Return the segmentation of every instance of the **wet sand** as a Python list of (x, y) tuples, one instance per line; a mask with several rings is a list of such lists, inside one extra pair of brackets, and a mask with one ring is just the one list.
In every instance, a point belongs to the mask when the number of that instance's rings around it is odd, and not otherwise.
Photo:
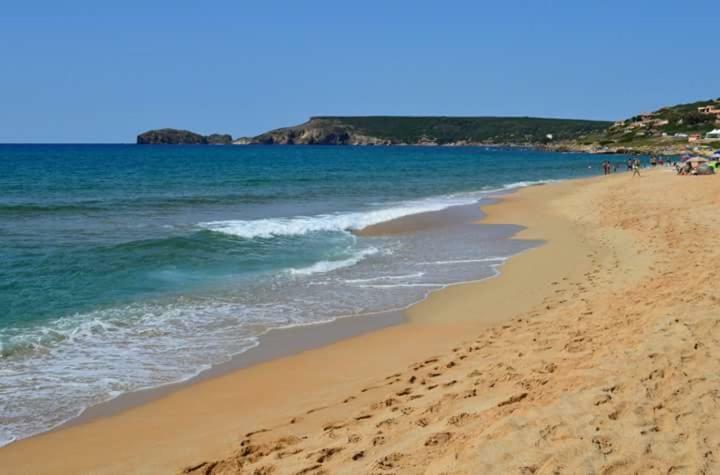
[[(406, 234), (432, 229), (445, 228), (464, 223), (470, 223), (481, 220), (484, 216), (479, 205), (487, 205), (494, 201), (490, 198), (486, 198), (477, 205), (468, 205), (452, 207), (441, 211), (421, 213), (407, 216), (377, 224), (369, 226), (355, 233), (361, 236), (376, 236)], [(496, 198), (504, 196), (497, 193)]]
[(442, 289), (408, 311), (409, 324), (397, 325), (211, 378), (121, 413), (0, 448), (0, 464), (11, 473), (172, 473), (184, 468), (195, 473), (536, 473), (717, 472), (716, 454), (720, 453), (717, 365), (720, 359), (717, 286), (720, 251), (715, 244), (720, 230), (718, 177), (679, 177), (659, 169), (638, 180), (626, 174), (525, 189), (487, 207), (485, 222), (522, 224), (528, 227), (515, 238), (544, 240), (548, 242), (507, 261), (499, 278)]

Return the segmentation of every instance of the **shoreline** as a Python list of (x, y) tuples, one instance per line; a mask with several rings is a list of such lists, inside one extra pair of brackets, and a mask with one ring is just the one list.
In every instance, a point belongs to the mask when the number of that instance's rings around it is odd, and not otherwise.
[(336, 342), (406, 323), (407, 319), (402, 310), (390, 310), (363, 315), (338, 317), (332, 320), (271, 329), (259, 336), (257, 344), (244, 352), (232, 355), (227, 361), (216, 364), (185, 380), (122, 394), (112, 399), (87, 408), (77, 416), (49, 430), (15, 442), (19, 442), (49, 433), (92, 422), (99, 419), (114, 416), (128, 410), (162, 398), (182, 389), (262, 363), (299, 354), (305, 351), (321, 348)]
[[(11, 442), (0, 448), (49, 433), (91, 422), (98, 419), (113, 416), (130, 409), (164, 397), (184, 388), (255, 365), (319, 348), (350, 338), (409, 322), (408, 311), (426, 300), (434, 293), (458, 285), (474, 284), (498, 277), (500, 273), (499, 269), (511, 258), (526, 251), (522, 250), (517, 253), (497, 259), (497, 264), (490, 264), (494, 275), (471, 280), (452, 282), (440, 288), (431, 290), (421, 299), (404, 306), (355, 315), (341, 315), (329, 320), (271, 328), (258, 336), (256, 345), (240, 353), (230, 355), (227, 361), (216, 363), (184, 380), (141, 389), (121, 394), (113, 398), (85, 408), (77, 415), (50, 429)], [(533, 183), (521, 187), (495, 190), (475, 204), (453, 206), (437, 211), (430, 211), (405, 216), (369, 226), (356, 232), (362, 236), (386, 236), (467, 224), (481, 223), (485, 218), (482, 208), (497, 202), (510, 194), (528, 187), (540, 186), (564, 180), (556, 180), (548, 182)]]
[[(452, 322), (452, 318), (440, 324), (416, 308), (425, 306), (432, 309), (445, 300), (439, 296), (455, 289), (478, 288), (490, 282), (507, 282), (515, 271), (506, 272), (510, 268), (514, 267), (513, 262), (525, 259), (534, 252), (547, 247), (548, 243), (534, 248), (506, 261), (499, 276), (474, 283), (456, 284), (433, 293), (426, 299), (408, 310), (410, 322), (342, 340), (288, 357), (278, 358), (183, 387), (159, 398), (138, 406), (129, 407), (109, 417), (90, 417), (91, 421), (75, 424), (12, 443), (0, 450), (0, 460), (7, 456), (15, 458), (8, 452), (23, 453), (35, 446), (46, 447), (41, 450), (58, 449), (56, 443), (67, 444), (67, 436), (88, 442), (87, 436), (96, 430), (105, 431), (107, 426), (124, 425), (123, 419), (133, 419), (132, 425), (139, 423), (136, 417), (137, 413), (157, 413), (158, 406), (174, 407), (176, 399), (187, 401), (186, 396), (199, 390), (207, 395), (207, 387), (221, 385), (229, 379), (259, 377), (258, 372), (273, 366), (278, 373), (287, 372), (287, 366), (294, 366), (300, 360), (308, 358), (313, 359), (326, 352), (347, 351), (347, 347), (355, 347), (360, 342), (371, 340), (391, 341), (412, 340), (425, 342), (422, 352), (433, 349), (446, 349), (454, 341), (467, 334), (468, 330), (491, 326), (507, 318), (515, 310), (504, 312), (480, 322), (473, 320)], [(555, 190), (560, 187), (571, 187), (580, 180), (589, 181), (598, 178), (585, 178), (536, 187), (528, 187), (505, 196), (497, 203), (483, 206), (483, 211), (488, 213), (481, 222), (516, 222), (495, 211), (505, 203), (539, 190)], [(119, 468), (106, 467), (102, 464), (81, 457), (70, 458), (81, 465), (73, 467), (97, 470), (101, 467), (111, 473)], [(395, 359), (406, 363), (416, 357), (418, 347), (412, 343), (410, 348), (395, 349)], [(159, 458), (156, 467), (177, 468), (185, 463), (167, 454)], [(537, 231), (524, 230), (511, 239), (537, 238)], [(63, 470), (63, 464), (51, 467), (43, 466), (47, 473)], [(377, 368), (365, 368), (364, 379), (377, 373)], [(219, 456), (230, 448), (225, 440), (220, 451), (214, 453)], [(446, 335), (446, 341), (439, 341), (438, 336)], [(395, 333), (405, 334), (400, 339)], [(208, 455), (208, 451), (202, 450), (203, 455)], [(250, 420), (243, 425), (250, 426)], [(180, 402), (180, 407), (188, 404)], [(217, 448), (217, 440), (213, 445)], [(278, 366), (284, 367), (281, 371)], [(36, 466), (38, 470), (44, 469)]]
[[(292, 399), (271, 408), (272, 413), (292, 407), (292, 419), (239, 434), (233, 449), (216, 458), (208, 451), (185, 466), (184, 473), (224, 474), (233, 473), (399, 473), (422, 474), (516, 473), (715, 473), (720, 470), (717, 408), (720, 379), (715, 372), (720, 358), (720, 325), (717, 316), (717, 267), (720, 251), (715, 244), (720, 225), (717, 215), (717, 177), (679, 177), (670, 170), (657, 169), (636, 178), (625, 174), (524, 191), (488, 208), (488, 221), (517, 222), (529, 226), (517, 238), (543, 236), (547, 243), (509, 261), (500, 278), (439, 291), (412, 310), (438, 338), (450, 336), (452, 345), (440, 353), (415, 340), (416, 360), (403, 369), (391, 364), (378, 367), (366, 387), (343, 387), (327, 394), (322, 405), (303, 412)], [(439, 333), (452, 326), (461, 331), (451, 336)], [(667, 200), (668, 196), (682, 196), (685, 200)]]

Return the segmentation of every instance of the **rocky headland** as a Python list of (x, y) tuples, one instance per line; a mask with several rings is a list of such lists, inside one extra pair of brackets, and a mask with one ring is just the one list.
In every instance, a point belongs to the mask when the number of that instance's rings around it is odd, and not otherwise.
[(180, 129), (165, 128), (147, 131), (137, 136), (137, 144), (150, 144), (154, 145), (161, 144), (178, 144), (219, 145), (227, 145), (232, 143), (232, 136), (228, 134), (212, 134), (206, 136), (189, 131)]
[(695, 152), (717, 148), (720, 144), (707, 137), (713, 128), (720, 127), (720, 98), (666, 107), (613, 123), (608, 121), (521, 117), (375, 116), (316, 116), (299, 125), (275, 129), (258, 135), (234, 139), (228, 134), (214, 134), (206, 136), (185, 130), (171, 129), (152, 130), (138, 135), (137, 144), (216, 144), (255, 145), (346, 145), (365, 146), (402, 145), (425, 146), (478, 146), (529, 147), (551, 151), (605, 154), (639, 154), (676, 155), (691, 150)]
[(597, 133), (609, 127), (609, 122), (599, 121), (521, 117), (422, 117), (378, 116), (356, 117), (324, 116), (314, 117), (302, 124), (272, 130), (254, 137), (238, 139), (237, 144), (292, 145), (407, 145), (440, 146), (501, 145), (511, 144), (524, 145), (542, 144), (554, 140), (567, 140), (580, 138), (592, 133)]

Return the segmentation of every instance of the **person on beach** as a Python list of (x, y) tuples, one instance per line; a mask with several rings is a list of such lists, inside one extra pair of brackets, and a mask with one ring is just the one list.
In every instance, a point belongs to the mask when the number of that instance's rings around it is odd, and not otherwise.
[(641, 177), (640, 170), (640, 163), (639, 159), (635, 159), (632, 163), (633, 177), (637, 175), (637, 176)]

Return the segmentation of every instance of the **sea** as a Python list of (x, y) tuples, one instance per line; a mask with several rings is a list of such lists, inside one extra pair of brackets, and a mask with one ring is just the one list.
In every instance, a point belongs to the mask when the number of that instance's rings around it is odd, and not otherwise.
[(78, 415), (86, 408), (133, 391), (184, 381), (257, 345), (259, 336), (273, 328), (306, 325), (405, 307), (450, 284), (493, 277), (504, 260), (528, 247), (528, 243), (507, 239), (520, 228), (513, 226), (467, 225), (462, 232), (430, 228), (408, 233), (366, 236), (356, 233), (364, 227), (408, 216), (482, 204), (518, 188), (599, 173), (601, 159), (591, 155), (515, 149), (468, 147), (30, 145), (0, 145), (0, 446), (50, 429)]

